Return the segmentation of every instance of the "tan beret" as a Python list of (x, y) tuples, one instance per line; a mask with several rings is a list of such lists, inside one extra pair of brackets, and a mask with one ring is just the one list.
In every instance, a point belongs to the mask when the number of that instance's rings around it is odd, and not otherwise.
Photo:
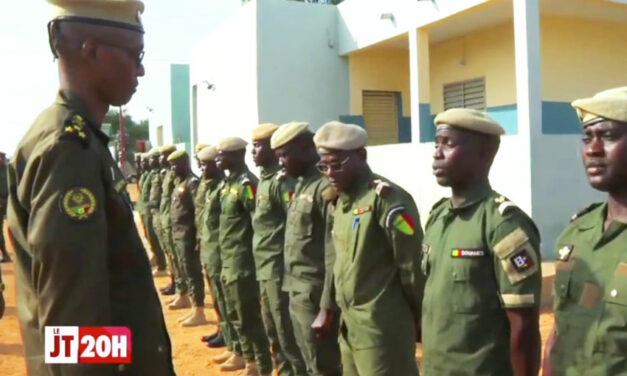
[(186, 156), (188, 155), (186, 151), (184, 150), (177, 150), (173, 152), (168, 156), (167, 161), (171, 162), (172, 161), (176, 160), (184, 156)]
[(114, 27), (132, 30), (143, 33), (144, 31), (141, 19), (141, 15), (144, 10), (144, 5), (142, 1), (133, 0), (47, 0), (53, 7), (53, 20), (61, 20)]
[(257, 141), (266, 139), (270, 138), (279, 127), (277, 124), (269, 123), (265, 123), (260, 125), (253, 129), (252, 134), (252, 140)]
[(347, 124), (337, 121), (332, 121), (326, 123), (320, 128), (316, 132), (313, 139), (316, 146), (319, 150), (352, 150), (364, 147), (367, 143), (368, 137), (367, 132), (360, 126), (352, 124)]
[(217, 151), (235, 151), (245, 149), (247, 145), (247, 142), (241, 138), (237, 137), (228, 137), (222, 140), (216, 145)]
[(308, 126), (310, 125), (306, 122), (290, 122), (282, 125), (275, 131), (271, 138), (271, 148), (274, 149), (281, 147), (289, 142), (299, 135), (305, 133), (309, 131)]
[(202, 162), (207, 162), (214, 161), (218, 153), (217, 148), (214, 146), (205, 146), (201, 151), (197, 153), (197, 158)]
[(161, 154), (160, 149), (159, 147), (154, 147), (150, 149), (146, 154), (147, 157), (151, 157), (156, 156)]
[(578, 99), (572, 102), (572, 106), (576, 109), (578, 115), (582, 123), (584, 124), (596, 119), (601, 118), (622, 122), (627, 122), (627, 86), (602, 91), (596, 94), (591, 98)]
[(195, 154), (197, 154), (204, 148), (210, 145), (206, 144), (202, 144), (198, 143), (200, 144), (196, 144), (194, 151), (195, 151)]
[(162, 154), (171, 153), (177, 150), (176, 146), (174, 145), (168, 145), (161, 147), (160, 151)]
[(465, 129), (485, 134), (499, 136), (505, 133), (504, 129), (484, 111), (464, 108), (452, 108), (441, 113), (436, 116), (434, 122), (436, 126), (443, 124)]

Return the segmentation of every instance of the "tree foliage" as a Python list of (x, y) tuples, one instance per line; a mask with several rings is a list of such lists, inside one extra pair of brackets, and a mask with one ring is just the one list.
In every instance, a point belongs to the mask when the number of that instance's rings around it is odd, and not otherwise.
[[(127, 144), (127, 150), (126, 159), (132, 163), (133, 159), (133, 153), (135, 153), (136, 143), (137, 140), (148, 140), (149, 136), (149, 124), (147, 119), (136, 121), (129, 115), (125, 115), (126, 134)], [(120, 121), (119, 110), (116, 108), (112, 108), (107, 114), (102, 124), (110, 124), (110, 128), (102, 130), (107, 132), (110, 137), (110, 141), (109, 146), (115, 148), (116, 152), (115, 158), (119, 160), (121, 147), (120, 144), (121, 137), (120, 132)]]

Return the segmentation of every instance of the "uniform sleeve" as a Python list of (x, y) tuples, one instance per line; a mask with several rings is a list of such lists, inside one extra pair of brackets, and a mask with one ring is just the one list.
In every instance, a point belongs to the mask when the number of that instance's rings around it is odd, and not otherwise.
[(494, 257), (495, 275), (502, 304), (504, 308), (519, 308), (539, 306), (541, 294), (541, 260), (539, 250), (540, 239), (533, 223), (520, 212), (506, 217), (495, 229), (489, 239)]
[[(37, 318), (42, 337), (45, 326), (109, 326), (113, 324), (110, 315), (109, 284), (105, 190), (101, 162), (96, 152), (84, 149), (81, 144), (73, 141), (60, 141), (51, 149), (28, 165), (17, 189), (20, 203), (29, 207), (30, 216), (27, 226), (26, 241), (33, 258), (32, 281), (38, 300)], [(79, 368), (75, 366), (66, 368), (62, 366), (59, 375), (109, 375), (111, 370), (101, 366), (83, 365)]]
[(255, 210), (256, 202), (257, 187), (257, 183), (246, 179), (241, 185), (241, 190), (239, 194), (240, 199), (244, 208), (251, 214), (251, 219)]
[(325, 272), (324, 282), (320, 305), (322, 309), (337, 310), (334, 287), (334, 277), (333, 273), (335, 261), (335, 249), (332, 238), (333, 216), (337, 196), (333, 188), (328, 184), (322, 191), (320, 199), (325, 232), (324, 233)]
[(404, 295), (413, 311), (418, 324), (420, 319), (422, 299), (425, 279), (421, 271), (421, 260), (422, 254), (421, 247), (423, 235), (418, 212), (414, 201), (409, 197), (403, 197), (397, 193), (392, 193), (388, 197), (380, 199), (377, 211), (379, 215), (379, 225), (384, 231), (393, 253), (393, 257), (398, 269)]

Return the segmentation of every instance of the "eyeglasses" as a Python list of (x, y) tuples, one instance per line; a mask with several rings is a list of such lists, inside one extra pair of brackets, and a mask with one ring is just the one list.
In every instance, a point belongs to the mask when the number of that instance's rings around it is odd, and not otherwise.
[(331, 171), (339, 172), (343, 171), (344, 166), (349, 160), (351, 156), (347, 156), (345, 159), (339, 162), (333, 163), (326, 163), (318, 162), (316, 165), (316, 167), (320, 173), (326, 174), (330, 172)]
[(142, 63), (143, 57), (144, 59), (145, 52), (143, 49), (138, 51), (134, 49), (129, 47), (116, 44), (107, 43), (103, 42), (99, 42), (100, 44), (111, 47), (119, 49), (125, 51), (130, 57), (136, 61), (136, 64), (138, 68), (139, 68)]

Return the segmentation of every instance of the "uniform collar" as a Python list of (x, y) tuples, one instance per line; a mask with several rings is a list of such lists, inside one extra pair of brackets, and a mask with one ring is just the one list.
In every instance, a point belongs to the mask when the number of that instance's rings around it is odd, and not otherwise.
[(373, 174), (369, 167), (359, 176), (349, 192), (340, 192), (340, 198), (344, 201), (349, 202), (360, 196), (363, 192), (368, 191), (371, 187), (373, 179)]
[(262, 179), (266, 179), (270, 178), (278, 173), (281, 168), (278, 164), (275, 164), (267, 168), (262, 168), (261, 171), (261, 177)]
[(486, 199), (493, 191), (489, 183), (488, 183), (479, 187), (472, 192), (468, 195), (463, 203), (457, 207), (453, 207), (452, 201), (450, 198), (448, 204), (448, 209), (452, 211), (460, 211), (472, 206)]
[(319, 177), (321, 174), (317, 169), (316, 164), (314, 163), (306, 168), (302, 176), (298, 177), (297, 181), (301, 182), (305, 180), (306, 180)]
[(102, 132), (100, 128), (85, 104), (76, 94), (63, 90), (59, 90), (55, 103), (73, 110), (85, 119), (90, 129), (103, 144), (108, 145), (110, 138), (106, 134)]
[(597, 208), (588, 213), (578, 220), (576, 226), (580, 232), (589, 234), (595, 245), (594, 249), (601, 249), (601, 247), (614, 239), (626, 229), (627, 229), (627, 224), (620, 222), (612, 222), (606, 230), (604, 226), (607, 216), (608, 206), (607, 201)]
[(242, 169), (236, 174), (231, 174), (228, 176), (227, 181), (232, 182), (234, 181), (243, 175), (247, 174), (249, 171), (247, 166), (245, 164)]

